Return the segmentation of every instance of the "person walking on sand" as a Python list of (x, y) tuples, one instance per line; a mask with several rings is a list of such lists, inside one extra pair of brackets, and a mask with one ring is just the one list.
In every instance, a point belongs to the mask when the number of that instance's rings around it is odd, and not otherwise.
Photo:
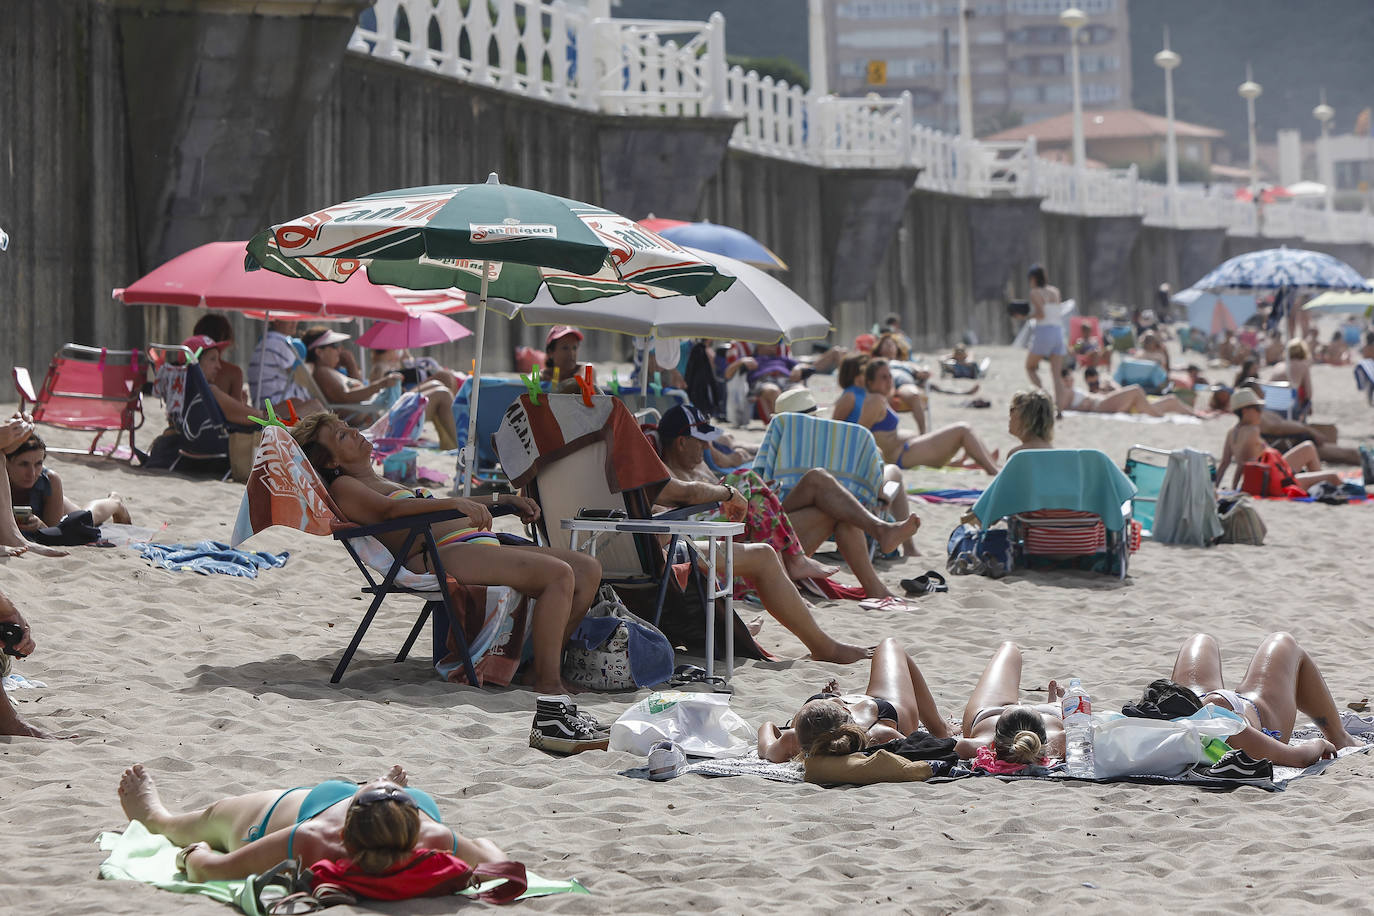
[(1045, 269), (1038, 264), (1032, 266), (1028, 273), (1030, 288), (1030, 316), (1035, 322), (1025, 366), (1033, 387), (1044, 389), (1039, 376), (1038, 367), (1042, 359), (1048, 359), (1051, 367), (1051, 384), (1057, 394), (1063, 358), (1068, 353), (1060, 313), (1061, 293), (1057, 287), (1048, 284)]

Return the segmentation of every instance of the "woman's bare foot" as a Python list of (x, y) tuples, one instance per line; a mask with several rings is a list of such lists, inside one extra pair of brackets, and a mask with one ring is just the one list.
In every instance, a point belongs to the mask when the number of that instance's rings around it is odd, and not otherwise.
[(874, 651), (874, 647), (864, 648), (838, 642), (834, 642), (827, 651), (819, 653), (815, 652), (811, 653), (811, 658), (816, 661), (843, 664), (853, 664), (863, 660), (872, 658)]
[(878, 553), (883, 554), (890, 553), (912, 537), (920, 527), (921, 521), (919, 517), (913, 514), (900, 522), (887, 523), (885, 530), (878, 539)]
[(112, 512), (110, 521), (117, 524), (130, 525), (132, 524), (131, 516), (123, 502), (121, 497), (116, 491), (111, 491), (107, 498), (112, 499), (118, 502), (118, 507)]
[(68, 551), (56, 549), (48, 546), (30, 542), (27, 546), (27, 552), (35, 555), (47, 557), (64, 557), (69, 555)]
[(762, 629), (764, 624), (764, 616), (760, 614), (746, 624), (747, 628), (751, 636), (758, 636)]
[(124, 771), (120, 781), (118, 792), (122, 809), (130, 820), (138, 820), (154, 833), (160, 833), (166, 822), (171, 816), (161, 801), (152, 777), (141, 764), (136, 764)]
[(28, 551), (28, 546), (12, 546), (5, 544), (0, 544), (0, 557), (17, 557), (22, 555)]
[(398, 764), (392, 766), (383, 777), (399, 786), (408, 786), (408, 775), (403, 766)]
[(827, 578), (839, 571), (839, 567), (823, 564), (813, 558), (802, 553), (784, 555), (783, 562), (789, 578), (795, 581), (813, 578)]

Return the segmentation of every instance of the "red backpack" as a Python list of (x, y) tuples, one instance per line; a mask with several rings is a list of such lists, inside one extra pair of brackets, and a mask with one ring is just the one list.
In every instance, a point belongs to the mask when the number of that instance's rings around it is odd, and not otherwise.
[(497, 878), (505, 879), (504, 883), (478, 895), (479, 899), (494, 903), (506, 903), (514, 900), (526, 891), (528, 885), (525, 865), (512, 861), (485, 863), (474, 867), (450, 852), (424, 849), (404, 862), (381, 874), (369, 874), (359, 869), (351, 859), (320, 860), (309, 867), (317, 883), (330, 883), (342, 886), (359, 896), (379, 900), (400, 900), (426, 896), (443, 896), (456, 893), (478, 883)]
[(1296, 481), (1294, 472), (1281, 453), (1273, 447), (1266, 447), (1257, 461), (1247, 462), (1242, 471), (1242, 491), (1257, 497), (1304, 497), (1308, 495), (1306, 490)]

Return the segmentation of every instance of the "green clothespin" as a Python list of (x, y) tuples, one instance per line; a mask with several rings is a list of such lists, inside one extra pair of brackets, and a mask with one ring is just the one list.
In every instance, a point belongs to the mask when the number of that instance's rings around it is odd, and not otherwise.
[(613, 375), (609, 387), (614, 395), (618, 396), (620, 392), (620, 384), (618, 378), (618, 369), (613, 369)]
[(528, 376), (522, 375), (519, 377), (524, 383), (527, 389), (529, 396), (532, 405), (538, 406), (539, 402), (539, 396), (542, 390), (538, 376), (538, 367), (532, 369)]
[(264, 427), (271, 426), (277, 426), (286, 430), (287, 426), (276, 415), (271, 399), (264, 401), (267, 415), (266, 419), (250, 416), (249, 419), (258, 424)]
[(660, 395), (662, 391), (661, 378), (661, 372), (657, 370), (654, 374), (654, 382), (650, 385), (651, 390), (654, 395)]

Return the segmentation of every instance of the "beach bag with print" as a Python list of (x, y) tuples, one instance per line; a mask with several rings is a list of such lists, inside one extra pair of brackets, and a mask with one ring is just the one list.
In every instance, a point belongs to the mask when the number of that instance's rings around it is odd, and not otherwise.
[(1294, 471), (1280, 452), (1272, 447), (1266, 447), (1259, 460), (1245, 463), (1242, 473), (1242, 490), (1251, 495), (1261, 497), (1304, 497), (1308, 495), (1306, 490), (1296, 481)]
[(1222, 533), (1217, 542), (1261, 546), (1267, 533), (1267, 528), (1250, 498), (1243, 495), (1233, 500), (1224, 500), (1219, 503), (1218, 510), (1222, 528)]
[(663, 683), (672, 677), (675, 659), (673, 647), (665, 635), (653, 625), (630, 611), (609, 586), (602, 586), (598, 603), (591, 608), (572, 636), (564, 655), (562, 674), (569, 682), (592, 690), (607, 691), (631, 690)]

